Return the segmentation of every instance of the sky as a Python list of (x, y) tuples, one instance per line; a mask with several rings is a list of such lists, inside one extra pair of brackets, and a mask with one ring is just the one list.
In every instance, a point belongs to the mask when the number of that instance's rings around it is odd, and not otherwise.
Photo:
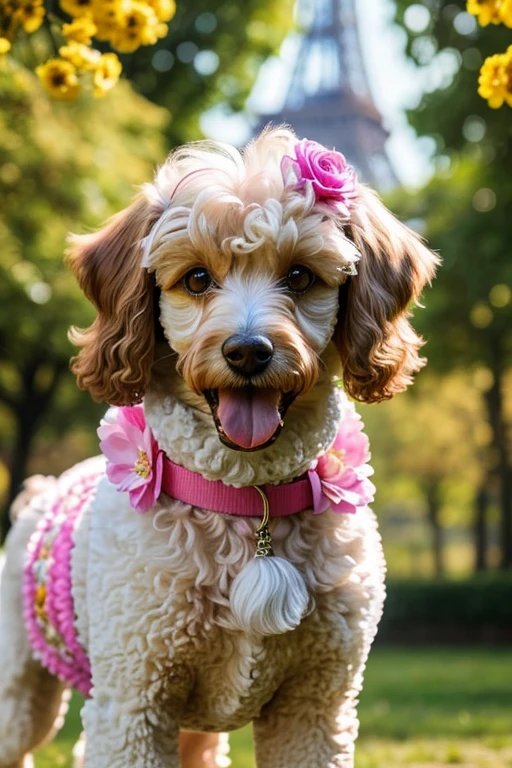
[[(392, 23), (393, 5), (392, 0), (356, 0), (356, 8), (359, 24), (361, 45), (371, 91), (376, 105), (384, 118), (384, 124), (391, 134), (387, 147), (388, 154), (400, 181), (407, 187), (419, 187), (426, 182), (432, 172), (430, 157), (432, 147), (428, 139), (418, 140), (413, 130), (408, 126), (404, 111), (409, 106), (414, 106), (421, 94), (425, 78), (405, 56), (405, 32)], [(292, 34), (283, 44), (279, 57), (273, 57), (263, 66), (248, 103), (249, 112), (276, 112), (282, 105), (295, 58), (297, 47), (297, 36)], [(209, 136), (237, 144), (245, 142), (250, 136), (250, 126), (244, 117), (227, 118), (221, 106), (209, 111), (202, 120), (203, 129)], [(442, 71), (437, 73), (439, 78), (443, 75)]]

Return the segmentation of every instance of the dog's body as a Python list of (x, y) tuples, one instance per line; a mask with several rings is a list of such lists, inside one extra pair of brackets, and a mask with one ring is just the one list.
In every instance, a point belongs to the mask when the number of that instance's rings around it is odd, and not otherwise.
[[(79, 244), (74, 266), (83, 286), (100, 310), (95, 333), (85, 332), (76, 368), (80, 383), (111, 404), (136, 402), (145, 390), (144, 411), (159, 446), (174, 462), (210, 480), (221, 480), (230, 487), (288, 483), (303, 475), (332, 444), (348, 404), (336, 383), (340, 361), (332, 339), (337, 314), (347, 329), (336, 342), (345, 367), (345, 387), (362, 400), (379, 400), (403, 388), (420, 362), (416, 354), (419, 344), (405, 318), (407, 307), (433, 272), (435, 258), (387, 214), (390, 231), (371, 231), (372, 212), (351, 225), (351, 240), (323, 213), (315, 212), (315, 199), (277, 182), (282, 154), (293, 149), (293, 135), (280, 131), (264, 135), (245, 164), (255, 173), (271, 166), (268, 176), (238, 194), (231, 187), (226, 204), (230, 217), (221, 217), (218, 188), (195, 214), (190, 213), (201, 192), (191, 188), (189, 202), (176, 200), (196, 171), (176, 173), (179, 161), (156, 191), (173, 199), (167, 223), (159, 200), (141, 214), (141, 204), (99, 236), (89, 236)], [(91, 662), (93, 691), (83, 710), (87, 768), (178, 768), (178, 730), (209, 731), (233, 730), (253, 720), (258, 768), (347, 768), (353, 764), (353, 745), (357, 732), (356, 706), (366, 660), (384, 601), (384, 562), (374, 516), (364, 505), (353, 515), (304, 511), (272, 522), (274, 552), (297, 568), (306, 586), (310, 601), (292, 631), (260, 632), (241, 626), (231, 589), (234, 580), (253, 559), (257, 519), (232, 517), (193, 507), (163, 495), (149, 512), (140, 516), (106, 476), (77, 524), (72, 560), (73, 593), (77, 632)], [(26, 546), (41, 517), (56, 496), (52, 481), (21, 510), (9, 539), (3, 579), (0, 636), (0, 768), (17, 768), (54, 724), (65, 686), (34, 661), (19, 607)], [(240, 330), (269, 335), (274, 349), (268, 370), (237, 374), (235, 362), (228, 367), (218, 348)], [(384, 277), (371, 288), (358, 284), (367, 306), (358, 306), (352, 294), (338, 314), (338, 291), (346, 287), (342, 266), (352, 263), (354, 242), (361, 253), (361, 274), (374, 269)], [(191, 301), (182, 288), (183, 273), (197, 262), (198, 242), (215, 278), (215, 290)], [(163, 336), (153, 335), (151, 285), (136, 286), (132, 273), (139, 257), (133, 245), (145, 237), (145, 263), (156, 276)], [(288, 270), (297, 260), (321, 271), (307, 297), (293, 287), (283, 292), (281, 272), (275, 265), (276, 249)], [(273, 392), (294, 392), (279, 438), (263, 432), (249, 408), (266, 424), (274, 421)], [(189, 211), (185, 239), (176, 251), (176, 211)], [(227, 264), (219, 268), (211, 254), (215, 238)], [(216, 391), (213, 419), (202, 392)], [(231, 399), (241, 397), (238, 409), (246, 418), (232, 417)], [(219, 175), (225, 179), (230, 160), (223, 158)], [(206, 223), (213, 210), (217, 228), (207, 231)], [(359, 341), (351, 339), (350, 324), (358, 326)], [(100, 458), (78, 470), (98, 469)], [(171, 263), (173, 249), (185, 266)], [(196, 270), (192, 287), (205, 277)], [(266, 591), (264, 579), (253, 589)], [(235, 450), (237, 442), (253, 452)], [(247, 209), (256, 217), (248, 226)], [(238, 394), (250, 385), (250, 395)]]

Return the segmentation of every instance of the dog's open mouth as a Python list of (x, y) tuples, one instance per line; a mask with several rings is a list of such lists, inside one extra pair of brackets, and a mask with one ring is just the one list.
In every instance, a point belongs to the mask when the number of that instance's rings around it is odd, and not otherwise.
[(282, 393), (276, 389), (250, 386), (228, 389), (207, 390), (203, 393), (211, 409), (220, 440), (228, 447), (242, 451), (253, 451), (262, 449), (272, 444), (277, 438), (283, 426), (283, 420), (286, 412), (295, 397), (292, 393)]

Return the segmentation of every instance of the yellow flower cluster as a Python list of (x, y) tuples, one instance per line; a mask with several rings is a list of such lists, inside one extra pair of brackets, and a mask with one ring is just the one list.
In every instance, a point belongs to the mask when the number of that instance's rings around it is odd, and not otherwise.
[[(487, 101), (490, 108), (498, 109), (505, 103), (512, 107), (512, 46), (508, 46), (507, 52), (493, 55), (485, 59), (480, 71), (478, 94)], [(512, 0), (467, 0), (467, 12), (477, 17), (480, 26), (503, 23), (507, 27), (512, 28)]]
[(500, 108), (505, 102), (512, 108), (512, 44), (505, 53), (492, 55), (485, 60), (480, 72), (478, 94), (488, 101), (489, 106), (494, 109)]
[(478, 21), (481, 26), (486, 26), (490, 24), (498, 24), (502, 23), (512, 28), (512, 0), (467, 0), (467, 12), (477, 17)]
[(62, 58), (53, 58), (37, 68), (36, 72), (48, 92), (55, 98), (62, 100), (74, 100), (80, 92), (80, 84), (79, 75), (89, 71), (92, 75), (92, 92), (95, 97), (104, 96), (117, 82), (121, 73), (122, 67), (117, 55), (113, 53), (102, 54), (80, 43), (72, 42), (67, 46), (61, 47), (59, 51)]
[(175, 0), (60, 0), (60, 7), (71, 16), (80, 19), (87, 18), (95, 27), (94, 35), (97, 39), (108, 42), (118, 51), (122, 53), (129, 53), (135, 51), (140, 45), (152, 45), (166, 35), (168, 30), (166, 22), (174, 16), (175, 10)]
[(42, 24), (45, 14), (45, 10), (43, 4), (43, 0), (0, 0), (0, 55), (7, 53), (10, 49), (12, 43), (20, 29), (29, 34), (37, 30)]
[[(122, 67), (116, 53), (102, 53), (92, 46), (93, 38), (107, 42), (120, 53), (131, 53), (142, 45), (152, 45), (168, 34), (167, 22), (175, 15), (175, 0), (59, 0), (60, 7), (72, 20), (62, 25), (61, 32), (66, 44), (59, 48), (59, 56), (51, 59), (36, 68), (36, 72), (47, 91), (54, 97), (63, 100), (74, 100), (80, 92), (82, 82), (89, 82), (94, 96), (101, 97), (118, 82)], [(21, 29), (30, 34), (40, 27), (45, 15), (43, 0), (0, 0), (0, 55), (7, 53), (17, 33)]]
[(80, 88), (79, 76), (92, 75), (92, 92), (95, 97), (101, 97), (117, 83), (123, 67), (115, 53), (102, 54), (91, 46), (93, 38), (110, 43), (113, 48), (122, 53), (134, 52), (140, 45), (152, 45), (167, 34), (168, 28), (166, 22), (172, 18), (175, 12), (174, 0), (66, 0), (60, 0), (61, 9), (72, 18), (72, 22), (63, 25), (62, 32), (67, 44), (59, 49), (59, 58), (51, 59), (35, 70), (46, 88), (55, 98), (66, 100), (77, 98)]

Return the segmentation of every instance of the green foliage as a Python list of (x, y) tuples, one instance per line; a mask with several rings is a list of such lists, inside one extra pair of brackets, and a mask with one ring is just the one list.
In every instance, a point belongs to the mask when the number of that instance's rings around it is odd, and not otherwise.
[[(15, 367), (32, 358), (36, 347), (52, 358), (68, 357), (71, 350), (63, 330), (66, 321), (86, 322), (91, 316), (70, 273), (62, 267), (66, 234), (70, 231), (94, 225), (127, 203), (136, 185), (149, 177), (154, 164), (164, 155), (159, 135), (165, 121), (164, 113), (131, 92), (126, 82), (108, 101), (82, 102), (71, 107), (50, 103), (33, 75), (18, 67), (14, 72), (0, 72), (0, 194), (2, 201), (0, 220), (0, 245), (2, 252), (0, 279), (0, 327), (2, 331), (1, 356), (15, 362)], [(13, 369), (11, 376), (14, 386), (16, 374)], [(10, 384), (8, 376), (4, 386), (9, 390)]]
[(385, 639), (388, 632), (395, 638), (401, 634), (406, 642), (417, 626), (428, 627), (442, 635), (443, 630), (456, 628), (481, 630), (483, 634), (493, 629), (502, 629), (512, 633), (512, 576), (495, 574), (491, 574), (460, 581), (441, 580), (397, 581), (388, 582), (386, 606), (379, 636)]
[(373, 507), (380, 522), (390, 576), (433, 576), (435, 563), (432, 557), (433, 532), (428, 499), (434, 488), (438, 505), (438, 522), (445, 532), (444, 563), (447, 572), (453, 575), (469, 574), (473, 566), (469, 526), (474, 514), (474, 497), (484, 477), (483, 459), (487, 454), (491, 437), (479, 387), (479, 378), (462, 371), (440, 375), (427, 368), (408, 391), (384, 404), (360, 408), (370, 440), (377, 492)]
[(427, 311), (420, 316), (419, 323), (429, 337), (429, 355), (431, 364), (445, 370), (461, 365), (485, 365), (494, 370), (504, 368), (510, 363), (512, 347), (512, 296), (505, 291), (512, 283), (512, 268), (507, 245), (512, 236), (512, 189), (510, 183), (512, 171), (512, 125), (506, 112), (493, 110), (477, 95), (476, 82), (482, 57), (504, 49), (510, 41), (510, 31), (502, 26), (477, 27), (468, 16), (461, 25), (465, 12), (465, 2), (448, 3), (437, 0), (429, 2), (430, 26), (420, 33), (410, 31), (404, 21), (405, 10), (414, 3), (409, 0), (397, 0), (396, 19), (406, 33), (408, 55), (421, 68), (433, 71), (443, 65), (443, 58), (455, 63), (456, 72), (448, 84), (424, 93), (417, 108), (408, 113), (409, 120), (419, 134), (431, 136), (436, 142), (436, 157), (439, 173), (426, 188), (415, 195), (402, 196), (397, 202), (403, 216), (423, 220), (428, 241), (442, 256), (443, 266), (428, 298)]
[(443, 264), (433, 287), (428, 293), (425, 312), (419, 313), (417, 325), (428, 337), (429, 364), (444, 372), (458, 366), (485, 366), (493, 370), (503, 371), (512, 361), (512, 267), (507, 244), (512, 236), (512, 191), (509, 174), (498, 161), (488, 165), (467, 158), (453, 163), (453, 171), (435, 177), (424, 190), (397, 201), (403, 216), (424, 220), (430, 246), (441, 252)]
[(372, 463), (375, 468), (378, 487), (382, 485), (382, 494), (379, 503), (385, 505), (391, 501), (388, 497), (385, 482), (401, 476), (412, 478), (421, 486), (433, 481), (451, 480), (466, 481), (473, 485), (480, 481), (479, 448), (488, 438), (480, 394), (474, 383), (465, 373), (455, 372), (442, 377), (427, 369), (418, 378), (411, 390), (376, 408), (368, 407), (360, 410), (371, 437)]
[[(507, 162), (509, 169), (512, 162), (511, 143), (511, 125), (508, 110), (492, 110), (477, 92), (479, 70), (484, 58), (495, 53), (504, 52), (510, 44), (510, 30), (504, 26), (491, 24), (484, 28), (477, 26), (476, 20), (466, 19), (461, 23), (466, 6), (465, 0), (429, 0), (424, 4), (430, 12), (430, 23), (427, 29), (417, 32), (410, 31), (404, 21), (404, 15), (408, 7), (415, 4), (415, 0), (396, 0), (396, 20), (406, 33), (406, 52), (423, 72), (439, 65), (444, 57), (455, 63), (456, 74), (444, 87), (429, 89), (422, 97), (417, 108), (408, 113), (409, 121), (419, 134), (432, 136), (436, 140), (438, 153), (450, 153), (469, 149), (472, 156), (487, 163), (495, 159)], [(485, 136), (472, 147), (468, 147), (468, 130), (475, 117), (483, 122)]]
[(24, 431), (29, 442), (34, 428), (46, 417), (49, 430), (60, 437), (82, 421), (91, 421), (91, 401), (88, 395), (79, 393), (67, 369), (73, 349), (65, 336), (70, 323), (88, 325), (93, 315), (92, 309), (82, 296), (74, 279), (63, 263), (66, 233), (98, 225), (104, 218), (125, 205), (133, 194), (135, 185), (149, 179), (155, 164), (164, 156), (161, 134), (167, 119), (166, 112), (133, 93), (128, 83), (123, 83), (104, 101), (81, 101), (72, 106), (52, 103), (33, 74), (11, 62), (0, 74), (0, 196), (2, 203), (0, 222), (0, 400), (7, 408), (2, 417), (2, 450), (14, 429), (16, 463), (22, 462), (27, 448)]
[[(429, 244), (441, 254), (443, 266), (427, 299), (427, 310), (420, 315), (418, 325), (427, 337), (430, 367), (444, 373), (460, 366), (470, 378), (478, 375), (487, 419), (492, 431), (492, 445), (487, 452), (479, 452), (479, 461), (484, 473), (483, 482), (489, 487), (498, 476), (501, 518), (501, 568), (512, 568), (512, 472), (505, 405), (505, 376), (512, 363), (512, 268), (508, 244), (512, 237), (512, 188), (510, 184), (512, 173), (512, 128), (507, 109), (493, 111), (477, 93), (477, 75), (483, 56), (506, 49), (509, 39), (509, 30), (491, 25), (483, 31), (465, 11), (465, 3), (428, 0), (430, 26), (420, 32), (411, 31), (415, 3), (408, 0), (397, 0), (396, 17), (406, 35), (408, 56), (431, 77), (442, 70), (454, 72), (441, 83), (426, 89), (417, 108), (408, 113), (409, 120), (418, 133), (435, 140), (437, 174), (425, 188), (414, 195), (397, 194), (395, 209), (404, 217), (421, 221)], [(480, 520), (486, 517), (480, 505)]]
[[(259, 68), (265, 59), (276, 51), (292, 24), (294, 0), (248, 0), (242, 3), (231, 0), (200, 0), (192, 4), (178, 1), (176, 15), (169, 25), (169, 35), (152, 48), (141, 48), (130, 57), (121, 57), (125, 73), (145, 96), (169, 109), (172, 117), (166, 133), (172, 146), (202, 137), (198, 119), (202, 112), (214, 105), (225, 104), (227, 110), (241, 111)], [(201, 74), (201, 55), (206, 63), (216, 68), (209, 74)]]

